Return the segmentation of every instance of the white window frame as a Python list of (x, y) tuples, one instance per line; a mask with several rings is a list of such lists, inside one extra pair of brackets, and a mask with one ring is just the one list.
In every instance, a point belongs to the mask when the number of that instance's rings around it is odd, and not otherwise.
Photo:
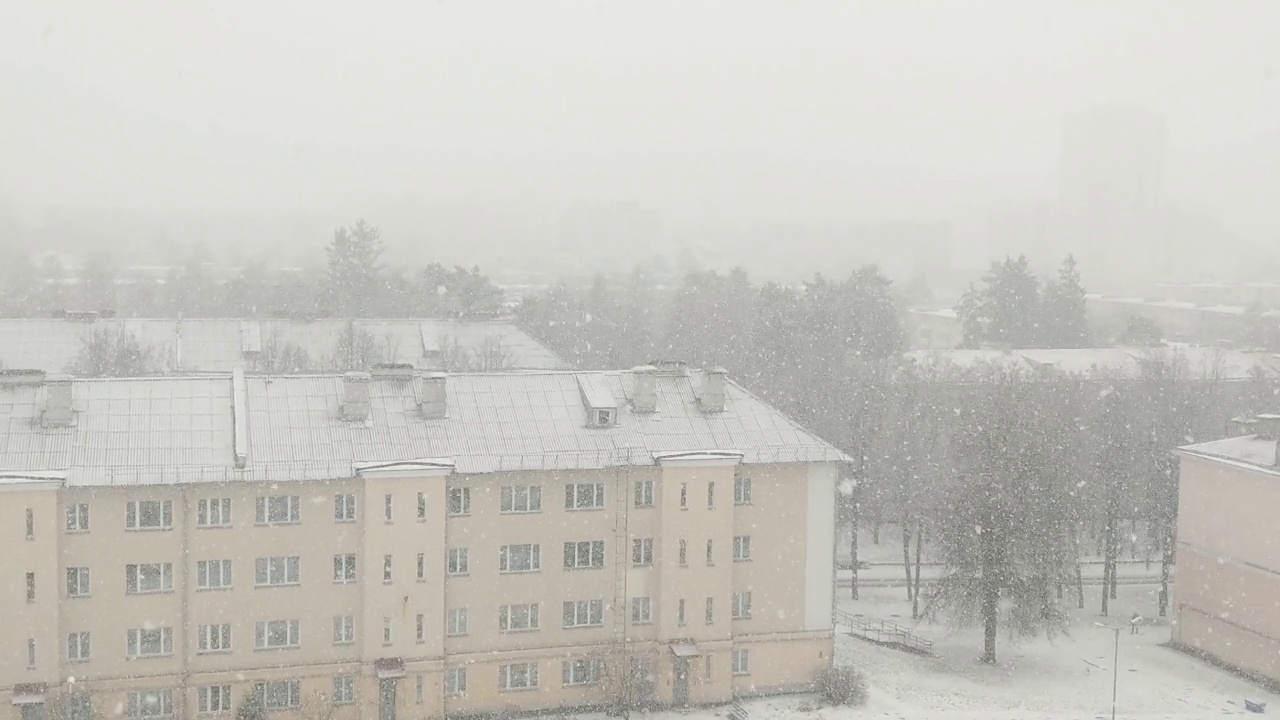
[(679, 497), (681, 510), (688, 510), (688, 483), (681, 483)]
[(525, 663), (513, 663), (499, 666), (499, 691), (510, 691), (533, 690), (538, 688), (539, 683), (538, 662), (529, 662)]
[(746, 675), (750, 674), (750, 652), (746, 649), (736, 649), (732, 651), (732, 674), (736, 676)]
[(421, 613), (417, 613), (415, 620), (415, 643), (421, 643), (425, 642), (425, 615)]
[(197, 634), (198, 644), (197, 652), (202, 654), (209, 653), (218, 653), (229, 652), (233, 649), (232, 644), (232, 627), (230, 623), (199, 625)]
[[(126, 529), (133, 531), (160, 531), (172, 529), (172, 500), (138, 500), (136, 501), (128, 501), (126, 505)], [(144, 515), (153, 514), (157, 515), (155, 523), (143, 523)]]
[(714, 566), (714, 540), (709, 538), (706, 542), (705, 559), (705, 564), (708, 566)]
[(354, 618), (351, 614), (342, 616), (334, 616), (333, 621), (333, 645), (348, 645), (354, 643)]
[(705, 609), (704, 620), (706, 625), (714, 625), (714, 597), (708, 596), (705, 600)]
[(73, 533), (81, 533), (90, 531), (90, 511), (88, 503), (71, 503), (66, 506), (66, 532)]
[(202, 686), (198, 688), (198, 714), (229, 714), (234, 711), (231, 684), (215, 685)]
[(733, 542), (733, 558), (734, 562), (746, 562), (751, 560), (751, 535), (739, 535), (734, 537)]
[(633, 507), (638, 508), (650, 508), (654, 507), (655, 496), (654, 491), (654, 480), (638, 480), (634, 482)]
[(732, 619), (737, 620), (746, 620), (751, 619), (752, 591), (742, 591), (733, 593), (732, 600)]
[[(536, 543), (521, 543), (523, 544), (504, 545), (500, 547), (499, 572), (503, 574), (514, 574), (540, 572), (540, 545)], [(522, 559), (526, 562), (516, 562)]]
[(541, 485), (511, 485), (500, 487), (500, 513), (509, 514), (521, 514), (536, 513), (541, 511)]
[(349, 584), (357, 582), (358, 578), (357, 567), (357, 561), (355, 553), (345, 553), (333, 556), (333, 582), (336, 584)]
[(422, 582), (426, 581), (426, 557), (425, 553), (418, 553), (417, 556), (416, 575), (416, 579), (418, 582)]
[[(287, 619), (283, 620), (273, 620), (259, 621), (255, 623), (255, 650), (272, 650), (295, 649), (300, 647), (300, 621), (295, 619)], [(284, 643), (272, 642), (273, 634), (278, 636), (282, 631), (284, 635)]]
[(300, 707), (301, 703), (300, 680), (281, 680), (279, 681), (260, 681), (255, 683), (254, 690), (262, 702), (263, 708), (269, 712), (294, 709)]
[(567, 629), (602, 627), (604, 623), (604, 608), (602, 599), (589, 600), (564, 601), (562, 611), (562, 628)]
[(300, 556), (268, 556), (255, 558), (255, 574), (254, 583), (256, 588), (295, 586), (300, 584)]
[(173, 716), (173, 706), (172, 689), (161, 689), (134, 691), (127, 694), (126, 707), (126, 714), (130, 719), (143, 720), (154, 718), (167, 718)]
[(465, 516), (470, 514), (471, 494), (469, 487), (453, 487), (448, 489), (448, 516)]
[(467, 668), (463, 667), (453, 667), (445, 669), (444, 688), (445, 696), (455, 697), (465, 695), (467, 690)]
[(599, 683), (603, 675), (603, 661), (598, 658), (576, 658), (562, 662), (562, 686), (567, 687), (578, 687), (594, 685)]
[(709, 481), (707, 485), (707, 509), (715, 509), (715, 495), (716, 485), (715, 481)]
[(735, 476), (734, 487), (734, 501), (735, 505), (748, 505), (752, 504), (752, 479), (748, 476), (739, 475)]
[(332, 705), (344, 705), (356, 703), (356, 680), (355, 675), (347, 675), (338, 675), (333, 677), (332, 690)]
[(419, 521), (425, 521), (427, 518), (427, 497), (425, 492), (417, 492), (416, 516)]
[(90, 568), (85, 566), (66, 567), (66, 594), (69, 599), (80, 599), (90, 597), (92, 589)]
[(201, 560), (197, 562), (197, 590), (216, 590), (231, 589), (233, 580), (232, 569), (232, 561), (228, 559), (221, 559), (217, 560)]
[(633, 567), (645, 567), (652, 566), (654, 554), (653, 552), (654, 542), (653, 538), (637, 538), (632, 540), (632, 554), (631, 563)]
[(451, 576), (461, 576), (469, 574), (469, 557), (468, 548), (450, 548), (448, 551), (448, 561), (447, 574)]
[(631, 600), (631, 624), (636, 625), (652, 624), (652, 602), (651, 597), (645, 597), (633, 597)]
[(468, 634), (469, 626), (467, 607), (449, 609), (447, 613), (447, 620), (446, 635), (451, 637), (464, 636)]
[(394, 566), (392, 554), (384, 554), (383, 559), (383, 582), (388, 584), (393, 582), (393, 572)]
[(605, 483), (569, 483), (565, 486), (565, 510), (570, 511), (579, 511), (602, 510), (605, 506)]
[(67, 657), (69, 662), (85, 662), (91, 659), (92, 643), (91, 633), (87, 631), (73, 632), (67, 635)]
[(565, 570), (580, 570), (601, 569), (605, 567), (606, 557), (604, 540), (565, 542), (563, 550)]
[[(127, 631), (126, 656), (133, 659), (170, 656), (173, 652), (173, 632), (171, 627), (159, 627), (157, 628), (132, 628)], [(156, 646), (150, 651), (145, 651), (147, 645)]]
[(224, 528), (232, 526), (232, 498), (200, 498), (197, 502), (197, 528)]
[(684, 598), (679, 598), (677, 606), (677, 626), (684, 626), (687, 624), (686, 601)]
[(391, 494), (384, 494), (384, 522), (389, 523), (394, 522), (394, 496)]
[(299, 524), (301, 522), (300, 511), (301, 504), (299, 495), (270, 495), (268, 496), (257, 496), (256, 503), (255, 525), (264, 526), (274, 526)]
[(344, 523), (357, 521), (356, 498), (355, 494), (347, 493), (338, 493), (334, 495), (334, 521)]
[(535, 631), (540, 628), (540, 603), (524, 603), (522, 604), (504, 604), (499, 607), (499, 632), (520, 632)]
[[(173, 591), (173, 563), (132, 563), (126, 565), (126, 595), (138, 595), (171, 592)], [(154, 579), (157, 584), (153, 587), (144, 587), (144, 579)]]
[(687, 566), (687, 541), (681, 538), (678, 542), (678, 564), (681, 566)]

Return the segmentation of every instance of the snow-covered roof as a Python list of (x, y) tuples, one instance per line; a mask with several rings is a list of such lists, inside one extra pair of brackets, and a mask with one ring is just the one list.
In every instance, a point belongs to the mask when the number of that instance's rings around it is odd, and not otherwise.
[(1180, 363), (1192, 378), (1214, 377), (1226, 380), (1246, 380), (1260, 373), (1262, 377), (1280, 378), (1280, 370), (1264, 356), (1210, 347), (1185, 346), (1158, 348), (1111, 348), (988, 350), (924, 350), (907, 352), (905, 356), (926, 367), (942, 363), (962, 368), (984, 364), (1007, 368), (1019, 367), (1026, 369), (1050, 367), (1069, 374), (1120, 376), (1137, 376), (1146, 360), (1157, 360)]
[(1261, 439), (1254, 434), (1181, 447), (1178, 451), (1184, 454), (1248, 465), (1280, 473), (1280, 469), (1277, 465), (1277, 440)]

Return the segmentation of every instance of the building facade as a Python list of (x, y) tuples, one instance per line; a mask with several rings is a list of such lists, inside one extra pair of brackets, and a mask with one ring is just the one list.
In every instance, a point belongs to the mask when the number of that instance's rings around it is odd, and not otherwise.
[(1261, 416), (1248, 422), (1247, 435), (1180, 449), (1179, 506), (1176, 559), (1177, 573), (1173, 641), (1204, 653), (1229, 666), (1280, 682), (1280, 613), (1276, 612), (1275, 598), (1280, 596), (1280, 543), (1273, 511), (1280, 503), (1280, 416)]
[(0, 717), (29, 719), (92, 708), (100, 714), (166, 718), (230, 714), (250, 699), (304, 717), (446, 718), (509, 709), (528, 711), (640, 702), (674, 705), (726, 702), (734, 696), (800, 689), (832, 661), (835, 468), (845, 457), (715, 372), (692, 372), (675, 365), (629, 372), (427, 375), (405, 370), (326, 376), (244, 376), (91, 381), (11, 371), (0, 384), (0, 415), (5, 418), (0, 512), (10, 536), (4, 566), (11, 585), (0, 604)]

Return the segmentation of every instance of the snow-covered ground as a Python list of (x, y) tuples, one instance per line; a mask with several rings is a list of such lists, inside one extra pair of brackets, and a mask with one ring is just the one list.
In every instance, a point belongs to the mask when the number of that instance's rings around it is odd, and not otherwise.
[[(997, 650), (999, 663), (993, 667), (978, 662), (982, 638), (978, 629), (955, 630), (921, 624), (919, 634), (935, 641), (936, 657), (924, 658), (841, 635), (837, 649), (838, 662), (855, 665), (868, 676), (871, 698), (862, 708), (816, 708), (812, 696), (762, 699), (743, 703), (752, 720), (835, 720), (873, 718), (904, 720), (1088, 720), (1110, 718), (1114, 632), (1093, 625), (1096, 621), (1123, 624), (1134, 614), (1155, 616), (1155, 587), (1121, 587), (1109, 619), (1097, 617), (1100, 587), (1086, 589), (1087, 609), (1076, 612), (1070, 636), (1014, 642), (1003, 632)], [(1244, 709), (1244, 699), (1267, 703), (1269, 713), (1280, 712), (1280, 698), (1246, 681), (1162, 645), (1170, 638), (1168, 625), (1145, 626), (1134, 636), (1126, 628), (1120, 633), (1117, 717), (1129, 720), (1201, 720), (1215, 716), (1255, 716)], [(841, 600), (842, 610), (911, 625), (910, 610), (899, 587), (863, 591), (861, 601)], [(724, 708), (654, 713), (652, 720), (709, 720), (728, 716)]]

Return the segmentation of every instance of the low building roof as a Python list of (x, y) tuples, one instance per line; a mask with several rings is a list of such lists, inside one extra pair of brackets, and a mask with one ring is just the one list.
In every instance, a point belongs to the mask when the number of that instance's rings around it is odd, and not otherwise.
[(1277, 440), (1260, 438), (1256, 435), (1245, 435), (1181, 447), (1177, 451), (1182, 454), (1196, 456), (1264, 470), (1273, 473), (1280, 474), (1280, 467), (1277, 467)]

